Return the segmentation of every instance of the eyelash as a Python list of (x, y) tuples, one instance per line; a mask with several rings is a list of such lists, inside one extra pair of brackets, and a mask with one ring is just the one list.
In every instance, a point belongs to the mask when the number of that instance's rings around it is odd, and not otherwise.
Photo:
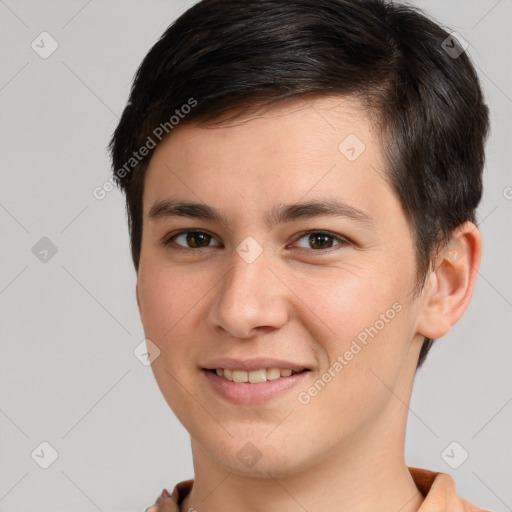
[[(199, 230), (189, 229), (187, 230), (183, 230), (167, 235), (162, 239), (161, 243), (165, 248), (177, 251), (188, 252), (194, 252), (206, 250), (212, 247), (219, 247), (217, 246), (211, 246), (196, 248), (180, 246), (178, 243), (176, 246), (170, 246), (174, 239), (181, 235), (190, 233), (203, 234), (207, 235), (213, 239), (216, 237), (207, 231)], [(332, 238), (339, 243), (325, 249), (314, 249), (298, 248), (299, 252), (306, 252), (323, 253), (330, 252), (340, 246), (345, 246), (351, 244), (351, 241), (347, 238), (328, 231), (320, 230), (311, 230), (300, 233), (294, 243), (308, 235), (314, 234), (327, 236)]]

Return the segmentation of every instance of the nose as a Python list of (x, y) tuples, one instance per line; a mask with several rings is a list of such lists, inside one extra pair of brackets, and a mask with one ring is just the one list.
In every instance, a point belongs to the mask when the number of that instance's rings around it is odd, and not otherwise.
[(270, 331), (284, 326), (288, 322), (290, 304), (286, 296), (288, 290), (281, 280), (276, 276), (276, 272), (269, 268), (268, 261), (264, 252), (254, 261), (249, 263), (236, 253), (233, 254), (231, 268), (227, 272), (220, 284), (220, 288), (211, 305), (208, 317), (209, 325), (214, 329), (227, 332), (231, 337), (242, 338), (249, 338), (259, 331)]

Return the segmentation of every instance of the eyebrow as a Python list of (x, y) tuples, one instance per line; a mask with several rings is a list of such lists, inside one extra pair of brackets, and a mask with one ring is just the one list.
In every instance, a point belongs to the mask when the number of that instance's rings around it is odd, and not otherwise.
[[(345, 217), (370, 227), (374, 224), (374, 219), (366, 212), (358, 208), (336, 200), (330, 198), (326, 199), (317, 199), (300, 203), (275, 205), (264, 217), (264, 221), (270, 229), (279, 224), (301, 219), (312, 218), (322, 216)], [(150, 220), (168, 219), (175, 217), (183, 217), (213, 221), (228, 226), (231, 219), (216, 209), (203, 203), (177, 201), (166, 199), (154, 203), (150, 209), (148, 216)]]

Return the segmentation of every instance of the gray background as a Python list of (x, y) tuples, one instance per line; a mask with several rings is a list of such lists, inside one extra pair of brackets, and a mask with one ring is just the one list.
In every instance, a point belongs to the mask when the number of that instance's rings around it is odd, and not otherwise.
[[(0, 66), (1, 150), (0, 219), (2, 234), (0, 276), (1, 346), (0, 369), (0, 511), (138, 511), (153, 503), (163, 488), (193, 476), (188, 434), (174, 417), (162, 397), (151, 372), (132, 353), (144, 338), (135, 301), (135, 273), (131, 265), (123, 199), (116, 189), (101, 201), (94, 198), (91, 191), (110, 177), (106, 145), (122, 111), (136, 67), (167, 25), (192, 3), (177, 1), (54, 1), (0, 0)], [(480, 73), (493, 116), (485, 174), (485, 195), (478, 214), (485, 248), (473, 300), (461, 322), (443, 340), (438, 341), (416, 379), (410, 411), (405, 460), (410, 465), (448, 472), (454, 477), (459, 494), (478, 505), (497, 511), (511, 510), (512, 408), (510, 318), (512, 312), (510, 212), (511, 208), (510, 140), (512, 115), (511, 38), (512, 1), (435, 1), (416, 2), (464, 37)], [(51, 56), (43, 60), (30, 46), (43, 30), (49, 32), (60, 46)], [(58, 252), (43, 263), (31, 250), (42, 237), (50, 238)], [(440, 455), (452, 441), (459, 443), (450, 454), (457, 461), (466, 449), (470, 457), (455, 470)], [(60, 455), (47, 470), (38, 466), (52, 455), (42, 442), (48, 442)]]

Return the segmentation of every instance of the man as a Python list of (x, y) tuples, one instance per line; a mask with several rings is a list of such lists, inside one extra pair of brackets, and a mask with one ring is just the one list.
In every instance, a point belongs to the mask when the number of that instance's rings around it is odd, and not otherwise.
[(178, 484), (171, 495), (165, 489), (150, 511), (280, 510), (395, 511), (481, 511), (457, 495), (450, 475), (405, 466), (403, 453), (407, 412), (416, 369), (422, 364), (434, 339), (444, 336), (462, 315), (470, 300), (481, 255), (481, 238), (474, 221), (482, 190), (481, 177), (489, 118), (475, 71), (458, 40), (415, 9), (378, 0), (203, 0), (181, 16), (152, 48), (137, 71), (129, 102), (111, 142), (115, 178), (126, 194), (133, 260), (137, 273), (137, 299), (155, 377), (165, 399), (191, 436), (195, 478)]

